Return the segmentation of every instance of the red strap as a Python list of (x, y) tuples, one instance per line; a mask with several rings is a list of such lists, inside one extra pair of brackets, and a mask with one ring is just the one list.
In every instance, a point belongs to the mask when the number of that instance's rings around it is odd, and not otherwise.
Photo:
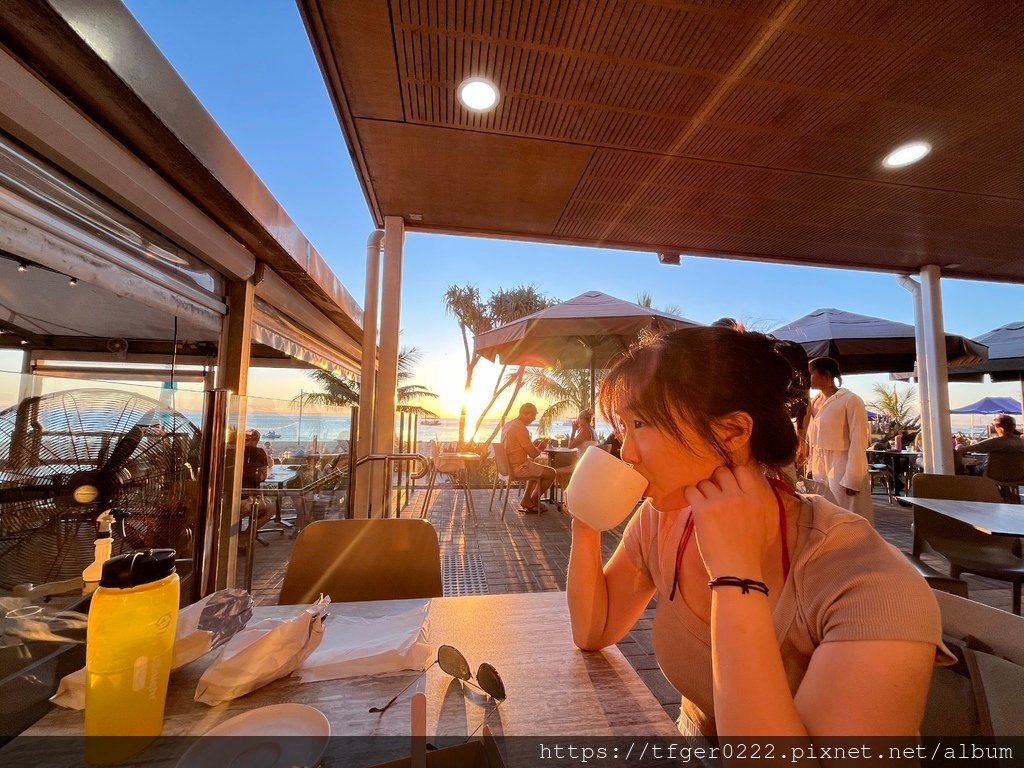
[[(782, 564), (784, 581), (788, 579), (790, 568), (790, 557), (788, 542), (785, 507), (779, 491), (785, 492), (797, 499), (801, 498), (793, 488), (782, 479), (767, 477), (778, 505), (779, 515), (779, 524), (782, 548)], [(694, 527), (692, 509), (686, 522), (681, 540), (678, 548), (669, 600), (672, 601), (677, 591), (679, 574), (685, 550), (693, 533)]]

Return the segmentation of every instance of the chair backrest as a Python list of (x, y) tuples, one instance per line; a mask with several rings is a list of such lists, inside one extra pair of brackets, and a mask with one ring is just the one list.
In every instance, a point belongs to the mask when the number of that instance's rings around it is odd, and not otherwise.
[(306, 526), (296, 539), (284, 578), (279, 599), (280, 605), (312, 603), (322, 592), (338, 602), (442, 596), (441, 568), (437, 532), (425, 519), (384, 519), (333, 520), (317, 521)]
[(499, 476), (504, 479), (510, 476), (511, 470), (506, 449), (501, 443), (492, 443), (492, 448), (497, 472)]
[(1003, 484), (1024, 484), (1024, 452), (998, 451), (989, 454), (985, 473), (986, 477)]
[[(945, 556), (951, 553), (961, 553), (967, 548), (983, 549), (991, 551), (997, 549), (1013, 550), (1013, 538), (993, 536), (977, 530), (967, 524), (915, 505), (914, 509), (913, 542), (913, 551), (915, 555), (929, 550)], [(985, 477), (945, 475), (919, 473), (912, 478), (912, 495), (924, 498), (947, 499), (966, 501), (1003, 502), (997, 483)]]

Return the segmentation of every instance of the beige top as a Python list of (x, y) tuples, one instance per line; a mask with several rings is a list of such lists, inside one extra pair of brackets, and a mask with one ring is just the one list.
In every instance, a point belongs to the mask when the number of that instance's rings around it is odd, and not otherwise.
[[(941, 646), (941, 617), (930, 588), (894, 546), (888, 545), (863, 517), (843, 510), (819, 496), (806, 496), (802, 505), (790, 573), (773, 613), (774, 625), (791, 691), (795, 696), (816, 647), (822, 643), (849, 640), (903, 640), (922, 641)], [(671, 521), (646, 501), (624, 530), (621, 547), (658, 592), (653, 631), (654, 651), (665, 677), (683, 694), (680, 729), (686, 732), (715, 736), (710, 627), (689, 610), (684, 599), (668, 600), (677, 551), (687, 515), (681, 514)]]
[(537, 455), (538, 451), (534, 447), (530, 434), (526, 426), (519, 418), (508, 421), (502, 431), (501, 443), (506, 451), (511, 468), (516, 471), (526, 465), (530, 457)]

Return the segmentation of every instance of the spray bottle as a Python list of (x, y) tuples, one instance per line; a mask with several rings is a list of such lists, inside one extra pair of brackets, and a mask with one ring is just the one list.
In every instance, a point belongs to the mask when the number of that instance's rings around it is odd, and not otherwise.
[(104, 562), (111, 558), (113, 541), (112, 526), (116, 520), (112, 510), (105, 510), (97, 518), (97, 537), (94, 543), (95, 553), (93, 562), (85, 568), (82, 574), (82, 578), (85, 583), (84, 591), (88, 594), (96, 589), (102, 576), (102, 567)]

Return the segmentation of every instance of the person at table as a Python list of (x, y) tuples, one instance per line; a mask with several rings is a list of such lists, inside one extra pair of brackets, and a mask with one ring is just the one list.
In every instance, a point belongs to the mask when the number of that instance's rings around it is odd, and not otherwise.
[[(995, 434), (995, 436), (971, 445), (963, 444), (954, 451), (959, 457), (966, 453), (987, 454), (1005, 452), (1020, 453), (1024, 452), (1024, 440), (1021, 436), (1021, 432), (1017, 430), (1015, 420), (1012, 416), (1003, 414), (995, 417), (990, 425)], [(974, 468), (973, 474), (984, 474), (984, 464)]]
[(873, 514), (867, 453), (869, 430), (866, 408), (861, 398), (849, 390), (841, 387), (842, 379), (838, 361), (828, 357), (819, 357), (809, 361), (810, 387), (819, 391), (811, 402), (807, 441), (809, 449), (809, 469), (814, 480), (826, 485), (834, 503), (873, 522)]
[(242, 497), (242, 515), (248, 515), (251, 505), (255, 503), (257, 514), (256, 526), (257, 530), (270, 517), (271, 507), (262, 493), (258, 490), (268, 475), (270, 463), (267, 454), (259, 445), (260, 433), (257, 429), (250, 429), (245, 432), (244, 438), (242, 484), (244, 491)]
[(607, 419), (623, 430), (622, 458), (648, 479), (647, 500), (633, 516), (608, 564), (602, 564), (600, 533), (574, 518), (567, 582), (567, 599), (575, 645), (595, 651), (621, 640), (657, 594), (653, 633), (654, 653), (667, 678), (683, 696), (679, 729), (687, 735), (721, 736), (916, 735), (942, 634), (939, 610), (929, 587), (898, 551), (882, 539), (867, 521), (819, 496), (801, 496), (775, 478), (776, 470), (794, 460), (797, 438), (785, 407), (792, 370), (765, 335), (704, 327), (682, 329), (635, 345), (614, 365), (601, 388), (600, 405)]
[(524, 403), (519, 410), (518, 417), (509, 421), (502, 430), (501, 443), (507, 454), (513, 477), (526, 480), (520, 511), (526, 513), (539, 513), (541, 509), (540, 499), (556, 479), (556, 470), (532, 460), (538, 457), (547, 445), (547, 440), (541, 439), (534, 443), (527, 428), (537, 417), (537, 407), (531, 403)]
[(583, 447), (585, 444), (597, 442), (597, 436), (592, 425), (593, 417), (593, 412), (589, 409), (584, 409), (579, 412), (577, 417), (573, 422), (572, 429), (567, 447), (575, 449)]

